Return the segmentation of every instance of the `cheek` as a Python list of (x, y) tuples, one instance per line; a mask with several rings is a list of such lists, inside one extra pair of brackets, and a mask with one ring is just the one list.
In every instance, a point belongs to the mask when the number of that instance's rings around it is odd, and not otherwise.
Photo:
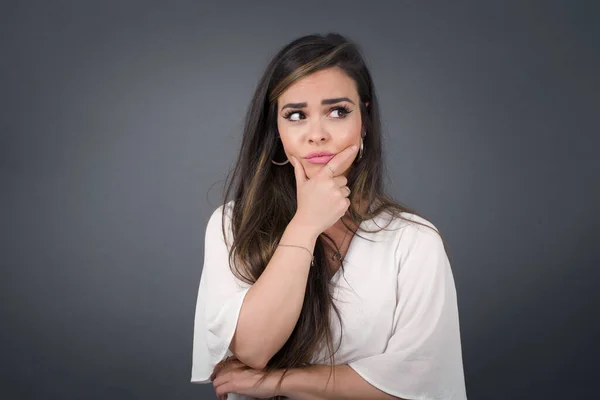
[(351, 123), (353, 124), (339, 124), (336, 126), (331, 128), (329, 132), (331, 135), (331, 139), (334, 144), (334, 148), (340, 151), (351, 145), (360, 143), (361, 128), (360, 124)]
[(292, 139), (283, 132), (280, 132), (281, 136), (281, 143), (283, 146), (284, 150), (287, 155), (296, 155), (299, 148), (298, 143), (295, 143), (293, 139)]
[(349, 125), (351, 126), (339, 126), (334, 130), (330, 130), (332, 139), (340, 145), (345, 144), (349, 145), (355, 142), (360, 135), (360, 126)]
[(284, 150), (287, 154), (291, 153), (291, 150), (290, 150), (293, 146), (290, 139), (291, 136), (285, 126), (278, 121), (277, 123), (277, 127), (279, 135), (278, 141), (283, 145)]
[(361, 127), (361, 122), (360, 118), (350, 118), (340, 121), (329, 121), (327, 128), (332, 137), (342, 140), (354, 138), (356, 135), (360, 135)]
[(287, 127), (283, 126), (279, 128), (280, 139), (279, 139), (287, 155), (288, 154), (297, 154), (298, 151), (302, 151), (302, 143), (303, 135), (292, 128), (294, 127)]

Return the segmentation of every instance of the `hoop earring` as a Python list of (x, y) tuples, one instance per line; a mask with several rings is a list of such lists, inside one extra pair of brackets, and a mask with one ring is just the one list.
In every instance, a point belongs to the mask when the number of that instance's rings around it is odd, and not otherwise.
[(360, 147), (357, 159), (356, 158), (355, 163), (357, 163), (361, 160), (363, 156), (364, 148), (363, 139), (361, 135), (361, 140)]
[[(281, 166), (286, 164), (289, 163), (289, 159), (285, 159), (287, 160), (284, 162), (277, 162), (273, 160), (270, 161), (273, 163), (273, 164)], [(280, 136), (281, 135), (277, 134), (277, 137), (280, 141)]]
[(271, 160), (272, 163), (276, 165), (280, 165), (278, 166), (284, 165), (288, 163), (289, 163), (289, 159), (288, 159), (284, 162), (277, 162), (273, 160)]

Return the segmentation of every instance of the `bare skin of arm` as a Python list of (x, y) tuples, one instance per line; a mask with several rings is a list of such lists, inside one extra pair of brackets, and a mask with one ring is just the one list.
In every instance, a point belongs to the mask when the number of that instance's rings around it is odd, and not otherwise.
[(278, 246), (262, 274), (247, 292), (242, 305), (230, 349), (235, 356), (246, 365), (256, 369), (264, 368), (273, 355), (283, 346), (290, 336), (298, 320), (303, 304), (312, 256), (318, 236), (326, 229), (338, 221), (345, 214), (350, 204), (349, 191), (344, 185), (348, 182), (345, 176), (337, 176), (336, 172), (344, 162), (354, 158), (356, 154), (356, 147), (350, 146), (338, 153), (312, 179), (308, 179), (300, 162), (292, 157), (298, 190), (298, 208), (280, 240), (280, 244), (289, 244), (306, 248)]

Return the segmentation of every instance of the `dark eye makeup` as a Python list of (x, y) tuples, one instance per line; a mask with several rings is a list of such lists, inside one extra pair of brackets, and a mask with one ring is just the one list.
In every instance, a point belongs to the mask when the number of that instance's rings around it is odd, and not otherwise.
[[(345, 105), (343, 106), (332, 107), (328, 112), (337, 111), (341, 114), (340, 115), (337, 119), (342, 119), (344, 118), (354, 110), (349, 109), (348, 106)], [(290, 110), (284, 114), (283, 117), (284, 118), (289, 120), (291, 116), (292, 115), (296, 113), (303, 115), (305, 114), (302, 111), (298, 110)], [(293, 120), (292, 120), (291, 122), (298, 122)]]

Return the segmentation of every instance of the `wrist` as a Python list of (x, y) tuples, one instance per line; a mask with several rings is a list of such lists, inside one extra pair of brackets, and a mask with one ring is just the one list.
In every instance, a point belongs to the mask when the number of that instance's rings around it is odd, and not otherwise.
[[(313, 399), (317, 398), (304, 392), (303, 382), (310, 378), (308, 371), (304, 368), (291, 368), (286, 374), (281, 383), (281, 387), (277, 391), (277, 395), (289, 398), (304, 399)], [(277, 377), (280, 378), (281, 374)]]
[(305, 237), (310, 241), (315, 242), (318, 237), (321, 233), (316, 230), (314, 226), (306, 222), (296, 215), (295, 214), (291, 221), (289, 222), (288, 227), (291, 227), (292, 231)]

